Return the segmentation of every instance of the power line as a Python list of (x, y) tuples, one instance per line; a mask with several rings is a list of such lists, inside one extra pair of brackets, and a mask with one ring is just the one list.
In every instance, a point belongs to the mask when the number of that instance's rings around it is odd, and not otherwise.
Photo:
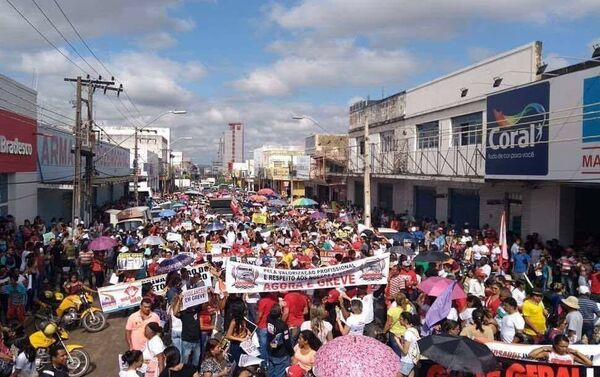
[(32, 1), (45, 18), (58, 33), (61, 37), (73, 50), (87, 65), (93, 71), (98, 75), (100, 75), (98, 71), (91, 65), (89, 63), (78, 51), (73, 45), (64, 35), (47, 15), (44, 10), (40, 7), (36, 1), (37, 0), (32, 0)]
[(25, 16), (10, 0), (6, 0), (7, 3), (26, 21), (44, 40), (57, 51), (65, 58), (80, 70), (85, 73), (88, 74), (84, 69), (63, 52), (52, 42)]

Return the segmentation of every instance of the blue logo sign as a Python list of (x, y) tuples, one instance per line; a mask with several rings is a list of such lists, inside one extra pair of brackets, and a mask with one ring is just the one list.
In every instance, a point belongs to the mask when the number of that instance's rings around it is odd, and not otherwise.
[(548, 174), (548, 146), (549, 132), (548, 128), (549, 106), (549, 81), (493, 95), (487, 98), (486, 166), (485, 175), (527, 175), (544, 176)]
[(600, 142), (600, 119), (597, 114), (600, 114), (600, 89), (600, 77), (592, 77), (584, 80), (583, 95), (583, 104), (582, 143)]

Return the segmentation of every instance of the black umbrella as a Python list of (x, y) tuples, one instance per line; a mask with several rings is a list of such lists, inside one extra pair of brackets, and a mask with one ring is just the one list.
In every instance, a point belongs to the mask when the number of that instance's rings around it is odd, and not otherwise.
[(435, 251), (430, 251), (428, 252), (424, 252), (420, 253), (417, 257), (415, 257), (414, 261), (421, 262), (442, 262), (447, 260), (451, 258), (446, 254), (441, 252)]
[(496, 358), (487, 346), (463, 336), (435, 335), (430, 335), (418, 340), (419, 349), (422, 355), (452, 371), (465, 372), (469, 372), (475, 374), (484, 374), (491, 371), (496, 370), (497, 366)]
[(411, 250), (413, 249), (402, 246), (394, 246), (390, 248), (390, 251), (393, 253), (400, 254), (408, 256), (414, 256), (415, 254), (414, 250)]

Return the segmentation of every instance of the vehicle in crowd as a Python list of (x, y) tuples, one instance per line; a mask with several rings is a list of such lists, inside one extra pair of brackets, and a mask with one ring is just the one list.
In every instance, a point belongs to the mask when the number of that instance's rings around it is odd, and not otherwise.
[(161, 221), (160, 212), (164, 209), (160, 206), (154, 206), (155, 207), (152, 207), (151, 211), (150, 211), (153, 224), (154, 223), (159, 222)]
[(210, 214), (216, 215), (220, 215), (226, 218), (233, 217), (234, 213), (231, 207), (232, 199), (231, 197), (222, 197), (220, 198), (211, 198), (209, 204), (210, 210)]
[(149, 207), (145, 206), (138, 206), (136, 207), (131, 207), (121, 211), (111, 210), (106, 211), (110, 217), (110, 223), (115, 229), (125, 231), (134, 231), (145, 224), (153, 218)]
[(46, 308), (41, 308), (35, 315), (35, 326), (39, 331), (48, 320), (65, 328), (73, 328), (77, 326), (81, 326), (87, 331), (91, 333), (95, 333), (103, 330), (106, 326), (106, 317), (100, 308), (93, 306), (93, 297), (89, 293), (83, 292), (65, 297), (61, 292), (45, 291), (44, 293)]
[(49, 352), (50, 347), (58, 343), (67, 351), (67, 366), (70, 377), (81, 377), (87, 373), (91, 364), (91, 359), (89, 355), (82, 345), (76, 344), (67, 344), (66, 342), (69, 338), (68, 332), (54, 322), (48, 321), (43, 324), (42, 329), (32, 333), (29, 337), (29, 341), (36, 351), (36, 358), (35, 363), (38, 370), (52, 362)]

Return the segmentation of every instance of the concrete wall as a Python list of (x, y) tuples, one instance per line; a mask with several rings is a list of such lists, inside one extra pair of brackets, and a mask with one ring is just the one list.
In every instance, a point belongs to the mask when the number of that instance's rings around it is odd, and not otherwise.
[[(37, 184), (32, 182), (36, 182), (38, 178), (37, 172), (32, 172), (30, 173), (22, 173), (8, 174), (8, 213), (14, 216), (17, 224), (22, 224), (25, 219), (33, 220), (33, 218), (38, 214), (37, 201)], [(21, 182), (29, 182), (27, 183), (19, 183)]]
[(47, 224), (53, 218), (57, 219), (62, 218), (66, 221), (70, 221), (72, 214), (72, 193), (70, 190), (54, 189), (43, 189), (41, 188), (37, 190), (38, 192), (38, 198), (37, 203), (38, 209), (38, 213)]

